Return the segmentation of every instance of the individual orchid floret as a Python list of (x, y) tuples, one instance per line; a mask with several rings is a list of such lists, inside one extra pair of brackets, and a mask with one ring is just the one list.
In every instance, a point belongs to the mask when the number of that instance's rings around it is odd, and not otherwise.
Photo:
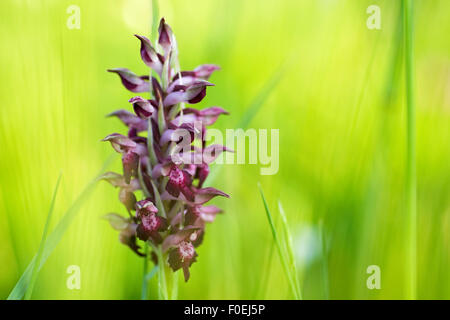
[(197, 254), (195, 250), (194, 245), (190, 242), (182, 241), (174, 248), (170, 250), (169, 255), (168, 261), (170, 266), (173, 270), (173, 271), (177, 271), (178, 269), (182, 268), (183, 270), (185, 281), (188, 281), (190, 276), (189, 268), (196, 260)]
[(122, 160), (124, 172), (125, 181), (129, 184), (132, 176), (137, 176), (137, 170), (139, 163), (139, 155), (144, 155), (146, 151), (145, 147), (135, 142), (129, 138), (117, 133), (106, 136), (102, 141), (109, 141), (113, 147), (117, 152), (122, 153)]
[(161, 75), (162, 70), (163, 68), (164, 58), (156, 52), (149, 39), (143, 36), (138, 35), (134, 35), (141, 41), (141, 47), (140, 51), (141, 57), (144, 63), (160, 75)]
[(148, 122), (140, 118), (134, 114), (126, 110), (121, 109), (111, 113), (106, 116), (109, 117), (116, 117), (120, 119), (129, 129), (129, 131), (134, 133), (135, 134), (139, 133), (140, 132), (148, 130)]
[(185, 103), (195, 104), (201, 101), (205, 97), (206, 93), (206, 87), (214, 85), (206, 80), (198, 80), (188, 85), (180, 85), (174, 86), (171, 92), (167, 96), (164, 100), (164, 106), (166, 107), (174, 105), (181, 102), (187, 102)]
[(172, 80), (172, 85), (176, 85), (190, 83), (194, 81), (199, 79), (208, 80), (211, 75), (214, 71), (220, 70), (220, 67), (217, 66), (212, 64), (205, 64), (199, 66), (192, 71), (183, 71), (179, 73), (175, 74)]
[(165, 23), (165, 18), (161, 19), (160, 24), (158, 29), (159, 35), (158, 42), (161, 46), (163, 49), (165, 53), (165, 57), (167, 57), (172, 49), (172, 47), (174, 44), (174, 38), (173, 33), (170, 27), (170, 26)]
[(168, 177), (168, 181), (166, 187), (167, 192), (173, 196), (178, 197), (182, 193), (187, 200), (191, 201), (195, 201), (195, 195), (190, 188), (192, 184), (192, 179), (186, 170), (180, 169), (176, 164), (172, 164), (169, 170), (167, 175)]
[(142, 200), (136, 203), (136, 211), (137, 217), (141, 220), (137, 227), (136, 233), (139, 239), (146, 241), (150, 239), (156, 244), (161, 243), (163, 239), (159, 233), (167, 229), (167, 220), (157, 215), (158, 210), (150, 200)]
[(211, 223), (215, 220), (216, 215), (223, 212), (220, 208), (217, 207), (212, 205), (208, 206), (194, 205), (195, 206), (190, 206), (187, 211), (185, 218), (185, 223), (189, 225), (196, 225), (198, 221), (201, 221), (201, 223)]
[[(217, 120), (220, 115), (226, 115), (230, 114), (227, 111), (220, 107), (212, 107), (201, 110), (191, 108), (187, 108), (183, 110), (183, 114), (186, 115), (190, 115), (190, 114), (194, 115), (193, 119), (202, 123), (206, 126), (209, 126), (214, 124)], [(176, 117), (175, 121), (180, 118), (181, 117)]]
[(187, 227), (167, 237), (162, 244), (162, 248), (164, 251), (168, 251), (168, 262), (171, 268), (176, 271), (182, 267), (183, 271), (185, 280), (187, 282), (190, 276), (189, 268), (196, 260), (197, 254), (195, 250), (194, 246), (192, 242), (197, 240), (199, 228), (191, 227)]
[(147, 119), (152, 116), (152, 115), (157, 107), (157, 103), (155, 101), (151, 100), (147, 100), (139, 96), (137, 96), (130, 99), (129, 102), (132, 103), (135, 112), (138, 117), (142, 119)]
[(108, 71), (110, 72), (117, 73), (121, 79), (123, 85), (129, 90), (136, 93), (149, 91), (150, 88), (148, 80), (150, 78), (147, 76), (138, 76), (129, 70), (125, 68), (117, 68), (115, 69), (109, 69)]

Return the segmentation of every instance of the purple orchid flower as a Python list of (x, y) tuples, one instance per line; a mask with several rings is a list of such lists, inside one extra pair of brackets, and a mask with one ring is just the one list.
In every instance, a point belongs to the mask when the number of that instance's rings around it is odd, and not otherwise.
[[(202, 243), (207, 223), (211, 223), (222, 210), (206, 203), (218, 196), (229, 197), (226, 193), (211, 187), (204, 187), (205, 181), (209, 173), (209, 166), (222, 152), (231, 151), (220, 145), (207, 146), (205, 140), (207, 128), (215, 123), (220, 115), (229, 114), (226, 110), (216, 106), (200, 110), (192, 108), (184, 108), (185, 104), (197, 104), (205, 98), (207, 87), (214, 86), (208, 80), (219, 67), (212, 64), (203, 64), (191, 71), (178, 71), (176, 39), (170, 26), (162, 19), (158, 28), (159, 36), (155, 47), (147, 37), (135, 35), (140, 43), (140, 56), (145, 65), (154, 71), (154, 76), (150, 78), (148, 69), (144, 71), (145, 76), (139, 76), (124, 67), (107, 70), (117, 74), (125, 88), (140, 96), (130, 96), (129, 101), (133, 112), (122, 109), (107, 115), (111, 117), (116, 117), (129, 129), (126, 135), (115, 133), (106, 136), (102, 141), (110, 142), (114, 150), (122, 155), (123, 175), (111, 172), (105, 173), (101, 178), (119, 189), (119, 198), (129, 214), (128, 219), (115, 214), (110, 214), (106, 217), (114, 229), (120, 231), (120, 241), (141, 256), (139, 241), (146, 241), (152, 250), (145, 258), (150, 259), (156, 264), (168, 264), (174, 272), (182, 268), (186, 282), (190, 276), (190, 267), (196, 260), (198, 255), (195, 249)], [(144, 97), (147, 91), (151, 97)]]

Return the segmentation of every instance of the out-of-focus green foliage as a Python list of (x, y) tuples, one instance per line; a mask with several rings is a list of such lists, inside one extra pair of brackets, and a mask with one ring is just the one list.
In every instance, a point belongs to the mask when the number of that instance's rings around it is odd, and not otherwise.
[[(214, 201), (225, 210), (208, 229), (188, 283), (180, 283), (179, 298), (197, 299), (292, 298), (282, 266), (274, 250), (272, 236), (256, 186), (258, 181), (262, 183), (270, 209), (276, 212), (276, 200), (281, 199), (290, 225), (304, 299), (324, 298), (326, 286), (330, 298), (405, 298), (406, 265), (404, 180), (406, 156), (404, 83), (401, 59), (401, 38), (397, 38), (400, 1), (376, 0), (307, 0), (257, 1), (161, 0), (159, 10), (177, 35), (182, 69), (190, 69), (201, 63), (217, 63), (223, 68), (210, 79), (215, 84), (199, 107), (221, 105), (232, 113), (216, 122), (219, 129), (234, 128), (265, 83), (288, 61), (283, 77), (250, 123), (250, 128), (280, 129), (280, 169), (275, 176), (260, 176), (259, 165), (225, 165), (213, 183), (232, 197)], [(125, 132), (119, 121), (103, 117), (117, 108), (129, 108), (128, 99), (133, 95), (122, 87), (117, 77), (106, 72), (106, 68), (125, 67), (142, 74), (149, 72), (139, 58), (139, 44), (132, 34), (150, 34), (152, 13), (150, 0), (76, 0), (5, 0), (0, 2), (0, 71), (0, 262), (0, 298), (6, 298), (38, 249), (55, 181), (62, 169), (64, 176), (56, 202), (50, 231), (111, 153), (110, 146), (98, 141), (111, 132)], [(446, 0), (416, 0), (415, 5), (417, 130), (418, 298), (450, 298), (450, 58), (450, 3)], [(102, 182), (82, 208), (59, 245), (41, 270), (33, 292), (35, 299), (137, 299), (141, 296), (142, 260), (118, 242), (118, 234), (100, 217), (109, 212), (126, 213), (117, 198), (118, 191)], [(381, 7), (381, 30), (368, 30), (366, 8), (373, 3)], [(370, 264), (381, 267), (381, 290), (368, 290), (366, 269)], [(66, 285), (69, 265), (79, 265), (81, 270), (81, 290), (69, 290)], [(81, 10), (81, 29), (67, 29), (67, 6), (77, 4)], [(323, 221), (328, 275), (325, 286), (319, 221)], [(150, 283), (150, 298), (157, 298), (155, 278)]]

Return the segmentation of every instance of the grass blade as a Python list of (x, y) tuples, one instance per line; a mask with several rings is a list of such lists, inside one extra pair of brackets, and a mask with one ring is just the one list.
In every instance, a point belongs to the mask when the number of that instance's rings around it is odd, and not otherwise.
[[(142, 289), (141, 300), (147, 300), (148, 288), (148, 283), (155, 275), (158, 271), (158, 266), (154, 266), (151, 271), (145, 274), (143, 278)], [(146, 257), (145, 259), (147, 259)]]
[(282, 65), (266, 82), (262, 88), (255, 97), (252, 101), (242, 117), (238, 125), (238, 128), (246, 129), (256, 115), (259, 111), (275, 88), (279, 83), (281, 79), (282, 79), (286, 69), (286, 64)]
[(324, 291), (325, 300), (329, 300), (329, 286), (328, 265), (328, 252), (326, 239), (324, 233), (323, 220), (320, 220), (319, 225), (319, 234), (321, 247), (322, 259), (322, 272)]
[(34, 263), (32, 271), (31, 279), (26, 291), (24, 300), (30, 300), (34, 286), (37, 279), (38, 274), (38, 270), (37, 265), (39, 265), (42, 257), (44, 246), (47, 236), (48, 230), (50, 223), (54, 207), (56, 197), (61, 179), (62, 174), (60, 173), (54, 190), (50, 206), (46, 221), (43, 232), (40, 244), (38, 250), (36, 258), (36, 263)]
[(289, 228), (286, 216), (284, 210), (280, 201), (278, 201), (279, 212), (282, 218), (282, 224), (283, 228), (287, 254), (289, 266), (293, 275), (293, 280), (297, 290), (297, 294), (300, 300), (302, 299), (302, 295), (301, 291), (300, 284), (298, 277), (298, 272), (295, 260), (294, 254), (292, 237)]
[[(54, 230), (50, 235), (45, 243), (42, 254), (42, 258), (36, 268), (39, 271), (58, 244), (82, 206), (92, 192), (100, 175), (103, 174), (106, 169), (114, 159), (115, 155), (113, 155), (104, 163), (98, 175), (92, 180), (88, 184), (78, 197), (75, 200), (69, 209), (65, 213)], [(37, 262), (37, 256), (35, 255), (30, 263), (11, 292), (7, 299), (10, 300), (20, 300), (24, 295), (30, 282), (35, 263)]]
[(258, 183), (258, 186), (263, 202), (267, 217), (272, 233), (277, 249), (283, 268), (287, 277), (293, 294), (296, 300), (299, 300), (300, 298), (298, 294), (297, 288), (294, 282), (294, 277), (293, 279), (292, 271), (289, 269), (286, 256), (282, 249), (282, 245), (274, 224), (272, 216), (262, 189)]

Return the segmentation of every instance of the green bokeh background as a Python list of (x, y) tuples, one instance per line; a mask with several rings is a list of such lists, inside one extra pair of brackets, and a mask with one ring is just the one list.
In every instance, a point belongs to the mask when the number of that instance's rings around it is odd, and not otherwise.
[[(216, 63), (223, 68), (210, 79), (215, 84), (199, 107), (219, 105), (230, 111), (232, 115), (220, 119), (215, 126), (220, 129), (235, 128), (266, 82), (284, 65), (285, 71), (278, 86), (268, 88), (270, 94), (252, 120), (250, 128), (280, 129), (280, 169), (275, 176), (260, 176), (259, 165), (224, 165), (214, 185), (232, 195), (230, 199), (213, 201), (227, 211), (208, 227), (188, 284), (180, 283), (180, 299), (288, 299), (292, 296), (276, 252), (256, 183), (262, 184), (271, 209), (277, 218), (277, 199), (282, 202), (289, 219), (305, 298), (358, 299), (404, 298), (406, 280), (404, 175), (405, 171), (406, 139), (403, 66), (395, 56), (403, 42), (397, 38), (400, 0), (294, 0), (272, 1), (250, 0), (161, 0), (160, 12), (172, 27), (178, 39), (182, 69), (190, 69), (202, 63)], [(121, 86), (116, 76), (105, 72), (108, 68), (125, 67), (142, 74), (149, 72), (139, 57), (139, 44), (132, 34), (149, 34), (152, 14), (150, 0), (3, 0), (0, 4), (0, 100), (0, 298), (6, 298), (38, 248), (54, 186), (61, 170), (63, 177), (52, 222), (52, 228), (112, 152), (110, 146), (98, 141), (111, 132), (126, 132), (118, 121), (103, 117), (117, 108), (129, 108), (127, 100), (133, 95)], [(450, 2), (446, 0), (416, 0), (415, 4), (416, 52), (418, 223), (418, 298), (450, 299)], [(40, 273), (33, 295), (35, 299), (139, 299), (141, 289), (142, 261), (118, 241), (118, 234), (100, 217), (109, 212), (126, 213), (117, 199), (117, 191), (105, 183), (99, 183)], [(373, 3), (381, 7), (382, 30), (368, 30), (366, 8)], [(71, 30), (66, 27), (67, 7), (73, 3), (81, 8), (81, 30)], [(368, 290), (366, 269), (370, 264), (381, 267), (381, 290)], [(78, 265), (81, 269), (81, 290), (69, 290), (66, 286), (68, 265)], [(327, 245), (326, 260), (320, 252), (317, 234), (322, 220)], [(151, 283), (151, 298), (156, 298), (156, 283)], [(112, 167), (121, 169), (118, 156)]]

